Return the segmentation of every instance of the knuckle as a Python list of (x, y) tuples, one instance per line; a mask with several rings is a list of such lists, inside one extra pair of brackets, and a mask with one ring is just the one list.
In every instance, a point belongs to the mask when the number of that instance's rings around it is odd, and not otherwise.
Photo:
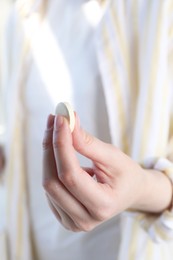
[(66, 229), (69, 231), (76, 232), (80, 232), (81, 230), (73, 223), (69, 223), (68, 221), (68, 223), (65, 221), (61, 221), (61, 223), (64, 227)]
[(53, 140), (53, 146), (56, 150), (56, 148), (60, 149), (58, 148), (64, 148), (66, 145), (66, 143), (64, 139), (58, 138), (57, 134), (55, 133)]
[(106, 219), (105, 215), (103, 211), (97, 211), (94, 215), (95, 219), (101, 222), (105, 220), (106, 220)]
[(75, 140), (74, 139), (74, 144), (77, 151), (82, 152), (85, 148), (86, 146), (90, 146), (93, 142), (94, 141), (94, 137), (86, 132), (82, 129), (81, 130), (81, 139)]
[(64, 184), (69, 187), (75, 187), (76, 185), (76, 183), (74, 177), (71, 173), (72, 172), (68, 172), (64, 173), (60, 173), (59, 176), (60, 181)]
[(84, 232), (88, 232), (92, 230), (93, 230), (94, 227), (92, 226), (94, 225), (88, 222), (84, 222), (82, 221), (78, 223), (79, 229)]
[(50, 131), (46, 131), (44, 136), (42, 144), (43, 150), (45, 150), (49, 149), (52, 145), (52, 136)]
[(81, 232), (81, 231), (78, 227), (74, 226), (73, 226), (70, 228), (68, 229), (74, 232)]
[(52, 187), (52, 182), (48, 179), (44, 179), (42, 183), (42, 185), (46, 191), (49, 191)]
[(94, 212), (94, 217), (97, 221), (102, 222), (106, 220), (110, 217), (110, 211), (108, 207), (100, 207), (102, 208), (98, 208), (96, 212)]
[(43, 150), (47, 150), (51, 145), (50, 139), (49, 141), (47, 138), (44, 138), (42, 144)]
[(88, 134), (87, 132), (83, 131), (83, 139), (86, 145), (89, 145), (93, 143), (94, 137), (93, 136)]
[(74, 225), (69, 225), (71, 226), (67, 225), (64, 225), (64, 227), (68, 230), (76, 233), (81, 231), (79, 228)]
[(44, 179), (42, 183), (42, 185), (45, 191), (47, 191), (49, 194), (54, 195), (56, 190), (55, 184), (53, 180), (48, 179)]

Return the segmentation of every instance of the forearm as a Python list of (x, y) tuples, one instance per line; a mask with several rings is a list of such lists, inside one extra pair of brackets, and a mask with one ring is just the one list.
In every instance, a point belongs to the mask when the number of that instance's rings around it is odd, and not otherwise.
[(147, 212), (156, 213), (160, 213), (166, 209), (170, 207), (172, 199), (172, 194), (173, 190), (171, 182), (168, 177), (161, 172), (154, 170), (144, 170), (142, 169), (143, 178), (142, 183), (142, 187), (139, 187), (140, 191), (139, 194), (140, 194), (137, 202), (134, 208), (137, 210)]

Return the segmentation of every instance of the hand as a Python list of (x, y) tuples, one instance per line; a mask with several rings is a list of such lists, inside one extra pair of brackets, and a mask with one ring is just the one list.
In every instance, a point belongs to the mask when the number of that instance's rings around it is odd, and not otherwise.
[[(54, 116), (49, 116), (48, 124), (48, 128), (45, 133), (43, 144), (44, 151), (43, 162), (43, 185), (46, 191), (50, 207), (60, 222), (68, 229), (75, 231), (86, 231), (91, 230), (99, 224), (122, 212), (130, 207), (136, 208), (141, 198), (144, 174), (140, 166), (130, 158), (114, 146), (103, 142), (88, 134), (84, 130), (80, 128), (78, 117), (76, 115), (76, 123), (75, 128), (72, 134), (71, 133), (66, 119), (60, 116), (56, 118), (54, 123)], [(93, 164), (92, 168), (87, 169), (80, 166), (76, 156), (76, 151), (92, 160)]]
[(5, 159), (4, 150), (2, 146), (0, 146), (0, 175), (3, 171), (5, 166)]

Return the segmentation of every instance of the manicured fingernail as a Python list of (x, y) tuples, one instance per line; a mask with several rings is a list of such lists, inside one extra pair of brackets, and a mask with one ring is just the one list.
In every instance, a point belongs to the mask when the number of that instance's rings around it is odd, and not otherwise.
[(54, 127), (56, 130), (61, 129), (59, 128), (63, 125), (64, 119), (64, 117), (60, 115), (59, 115), (55, 117)]
[(48, 117), (47, 122), (47, 129), (49, 129), (53, 128), (54, 121), (54, 117), (51, 113)]

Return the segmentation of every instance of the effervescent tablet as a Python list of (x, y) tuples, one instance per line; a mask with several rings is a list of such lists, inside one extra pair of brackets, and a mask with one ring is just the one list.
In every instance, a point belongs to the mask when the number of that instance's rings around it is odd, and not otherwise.
[(75, 122), (75, 117), (73, 109), (69, 103), (67, 102), (61, 102), (59, 103), (58, 103), (55, 110), (55, 114), (57, 115), (61, 115), (63, 116), (68, 120), (69, 124), (69, 125), (71, 132), (74, 130)]

